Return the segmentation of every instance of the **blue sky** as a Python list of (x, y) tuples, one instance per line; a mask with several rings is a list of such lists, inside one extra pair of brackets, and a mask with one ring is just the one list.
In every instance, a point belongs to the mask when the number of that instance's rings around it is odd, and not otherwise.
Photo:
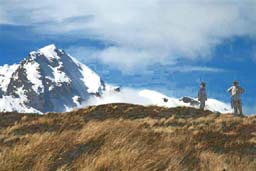
[[(186, 95), (195, 96), (201, 79), (206, 81), (209, 96), (229, 103), (229, 97), (226, 90), (236, 78), (247, 91), (242, 98), (247, 113), (256, 113), (256, 80), (254, 79), (256, 71), (256, 1), (250, 1), (189, 1), (178, 1), (156, 0), (143, 1), (127, 0), (120, 2), (116, 0), (94, 1), (73, 0), (64, 4), (57, 0), (53, 1), (47, 0), (43, 2), (38, 1), (26, 0), (21, 4), (16, 4), (11, 0), (1, 0), (0, 19), (0, 65), (18, 63), (31, 51), (52, 43), (63, 49), (89, 66), (102, 76), (105, 81), (119, 85), (137, 88), (148, 88), (160, 91), (170, 96), (180, 97)], [(110, 2), (114, 5), (109, 6)]]

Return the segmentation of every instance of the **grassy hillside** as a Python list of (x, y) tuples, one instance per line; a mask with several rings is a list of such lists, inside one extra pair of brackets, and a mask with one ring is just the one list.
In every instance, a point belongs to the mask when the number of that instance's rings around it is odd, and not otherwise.
[(190, 108), (164, 108), (152, 106), (147, 107), (125, 104), (111, 104), (77, 110), (73, 112), (60, 114), (48, 114), (44, 116), (9, 113), (7, 114), (0, 114), (0, 171), (74, 171), (78, 170), (87, 171), (179, 171), (256, 171), (256, 116), (246, 117), (240, 117), (229, 115), (224, 115), (214, 114), (208, 111), (201, 111)]

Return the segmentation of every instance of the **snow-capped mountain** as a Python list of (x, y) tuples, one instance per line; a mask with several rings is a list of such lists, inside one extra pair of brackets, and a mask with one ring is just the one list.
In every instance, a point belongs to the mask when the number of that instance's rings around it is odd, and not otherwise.
[(1, 82), (0, 91), (1, 95), (0, 106), (1, 111), (35, 112), (47, 112), (51, 111), (60, 112), (65, 111), (78, 105), (83, 101), (87, 100), (90, 96), (99, 95), (105, 88), (105, 84), (97, 74), (89, 68), (70, 56), (62, 50), (55, 47), (55, 45), (50, 45), (33, 52), (32, 52), (18, 65), (7, 66), (7, 65), (0, 68), (0, 84)]
[[(126, 88), (122, 89), (107, 84), (92, 70), (69, 55), (63, 50), (59, 49), (54, 45), (50, 45), (29, 53), (28, 57), (21, 61), (20, 64), (10, 65), (12, 66), (5, 65), (0, 68), (0, 112), (9, 112), (14, 111), (28, 113), (63, 112), (71, 110), (75, 108), (82, 107), (89, 105), (94, 105), (110, 103), (129, 103), (145, 105), (156, 105), (169, 107), (184, 106), (198, 107), (199, 102), (192, 98), (186, 97), (179, 99), (166, 96), (158, 92), (150, 90), (135, 90)], [(207, 109), (224, 113), (227, 113), (231, 111), (230, 107), (224, 103), (221, 102), (214, 99), (208, 99), (206, 106)]]

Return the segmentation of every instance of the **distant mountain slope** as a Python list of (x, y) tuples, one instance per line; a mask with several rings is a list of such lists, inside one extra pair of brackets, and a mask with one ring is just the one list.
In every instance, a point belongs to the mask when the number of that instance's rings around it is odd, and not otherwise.
[(34, 112), (47, 112), (51, 111), (60, 112), (76, 106), (87, 99), (92, 95), (100, 94), (105, 88), (105, 84), (97, 74), (89, 68), (76, 60), (67, 54), (62, 50), (58, 49), (55, 45), (50, 45), (33, 52), (31, 52), (28, 57), (23, 60), (19, 65), (7, 66), (6, 65), (0, 69), (0, 75), (2, 102), (4, 104), (1, 109), (3, 111)]
[[(195, 98), (185, 97), (179, 99), (167, 96), (158, 92), (150, 90), (136, 90), (111, 86), (111, 85), (104, 82), (104, 78), (102, 78), (88, 67), (69, 55), (65, 51), (58, 48), (54, 45), (49, 45), (36, 51), (30, 52), (28, 56), (18, 64), (0, 67), (0, 112), (9, 112), (16, 111), (22, 113), (35, 113), (58, 112), (64, 112), (90, 105), (113, 103), (128, 103), (144, 105), (154, 105), (170, 107), (183, 106), (198, 107), (199, 103)], [(224, 103), (214, 99), (209, 99), (205, 108), (215, 112), (228, 113), (231, 111), (230, 106)]]
[(68, 113), (54, 114), (48, 114), (44, 116), (9, 113), (0, 115), (0, 171), (24, 171), (28, 170), (45, 171), (67, 170), (88, 171), (126, 170), (131, 171), (243, 171), (254, 171), (256, 167), (256, 116), (244, 117), (240, 117), (229, 115), (223, 115), (215, 114), (209, 111), (202, 111), (192, 108), (183, 107), (175, 108), (168, 108), (152, 106), (148, 107), (126, 104), (109, 104), (107, 105), (93, 106)]

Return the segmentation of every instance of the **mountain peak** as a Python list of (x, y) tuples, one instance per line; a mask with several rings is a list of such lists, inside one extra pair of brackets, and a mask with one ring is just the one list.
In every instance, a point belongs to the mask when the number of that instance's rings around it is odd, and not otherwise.
[(43, 51), (53, 51), (58, 48), (56, 46), (55, 44), (50, 44), (48, 45), (43, 47), (38, 50)]
[(32, 51), (30, 54), (30, 56), (35, 57), (39, 56), (41, 57), (45, 57), (49, 60), (60, 59), (61, 56), (57, 53), (63, 53), (63, 51), (62, 50), (57, 48), (55, 44), (51, 44), (46, 46), (42, 48), (41, 48), (36, 51)]
[(39, 50), (40, 54), (42, 54), (49, 59), (59, 59), (60, 57), (60, 56), (56, 54), (58, 53), (56, 53), (58, 49), (57, 50), (56, 46), (53, 44), (46, 46), (40, 49)]

